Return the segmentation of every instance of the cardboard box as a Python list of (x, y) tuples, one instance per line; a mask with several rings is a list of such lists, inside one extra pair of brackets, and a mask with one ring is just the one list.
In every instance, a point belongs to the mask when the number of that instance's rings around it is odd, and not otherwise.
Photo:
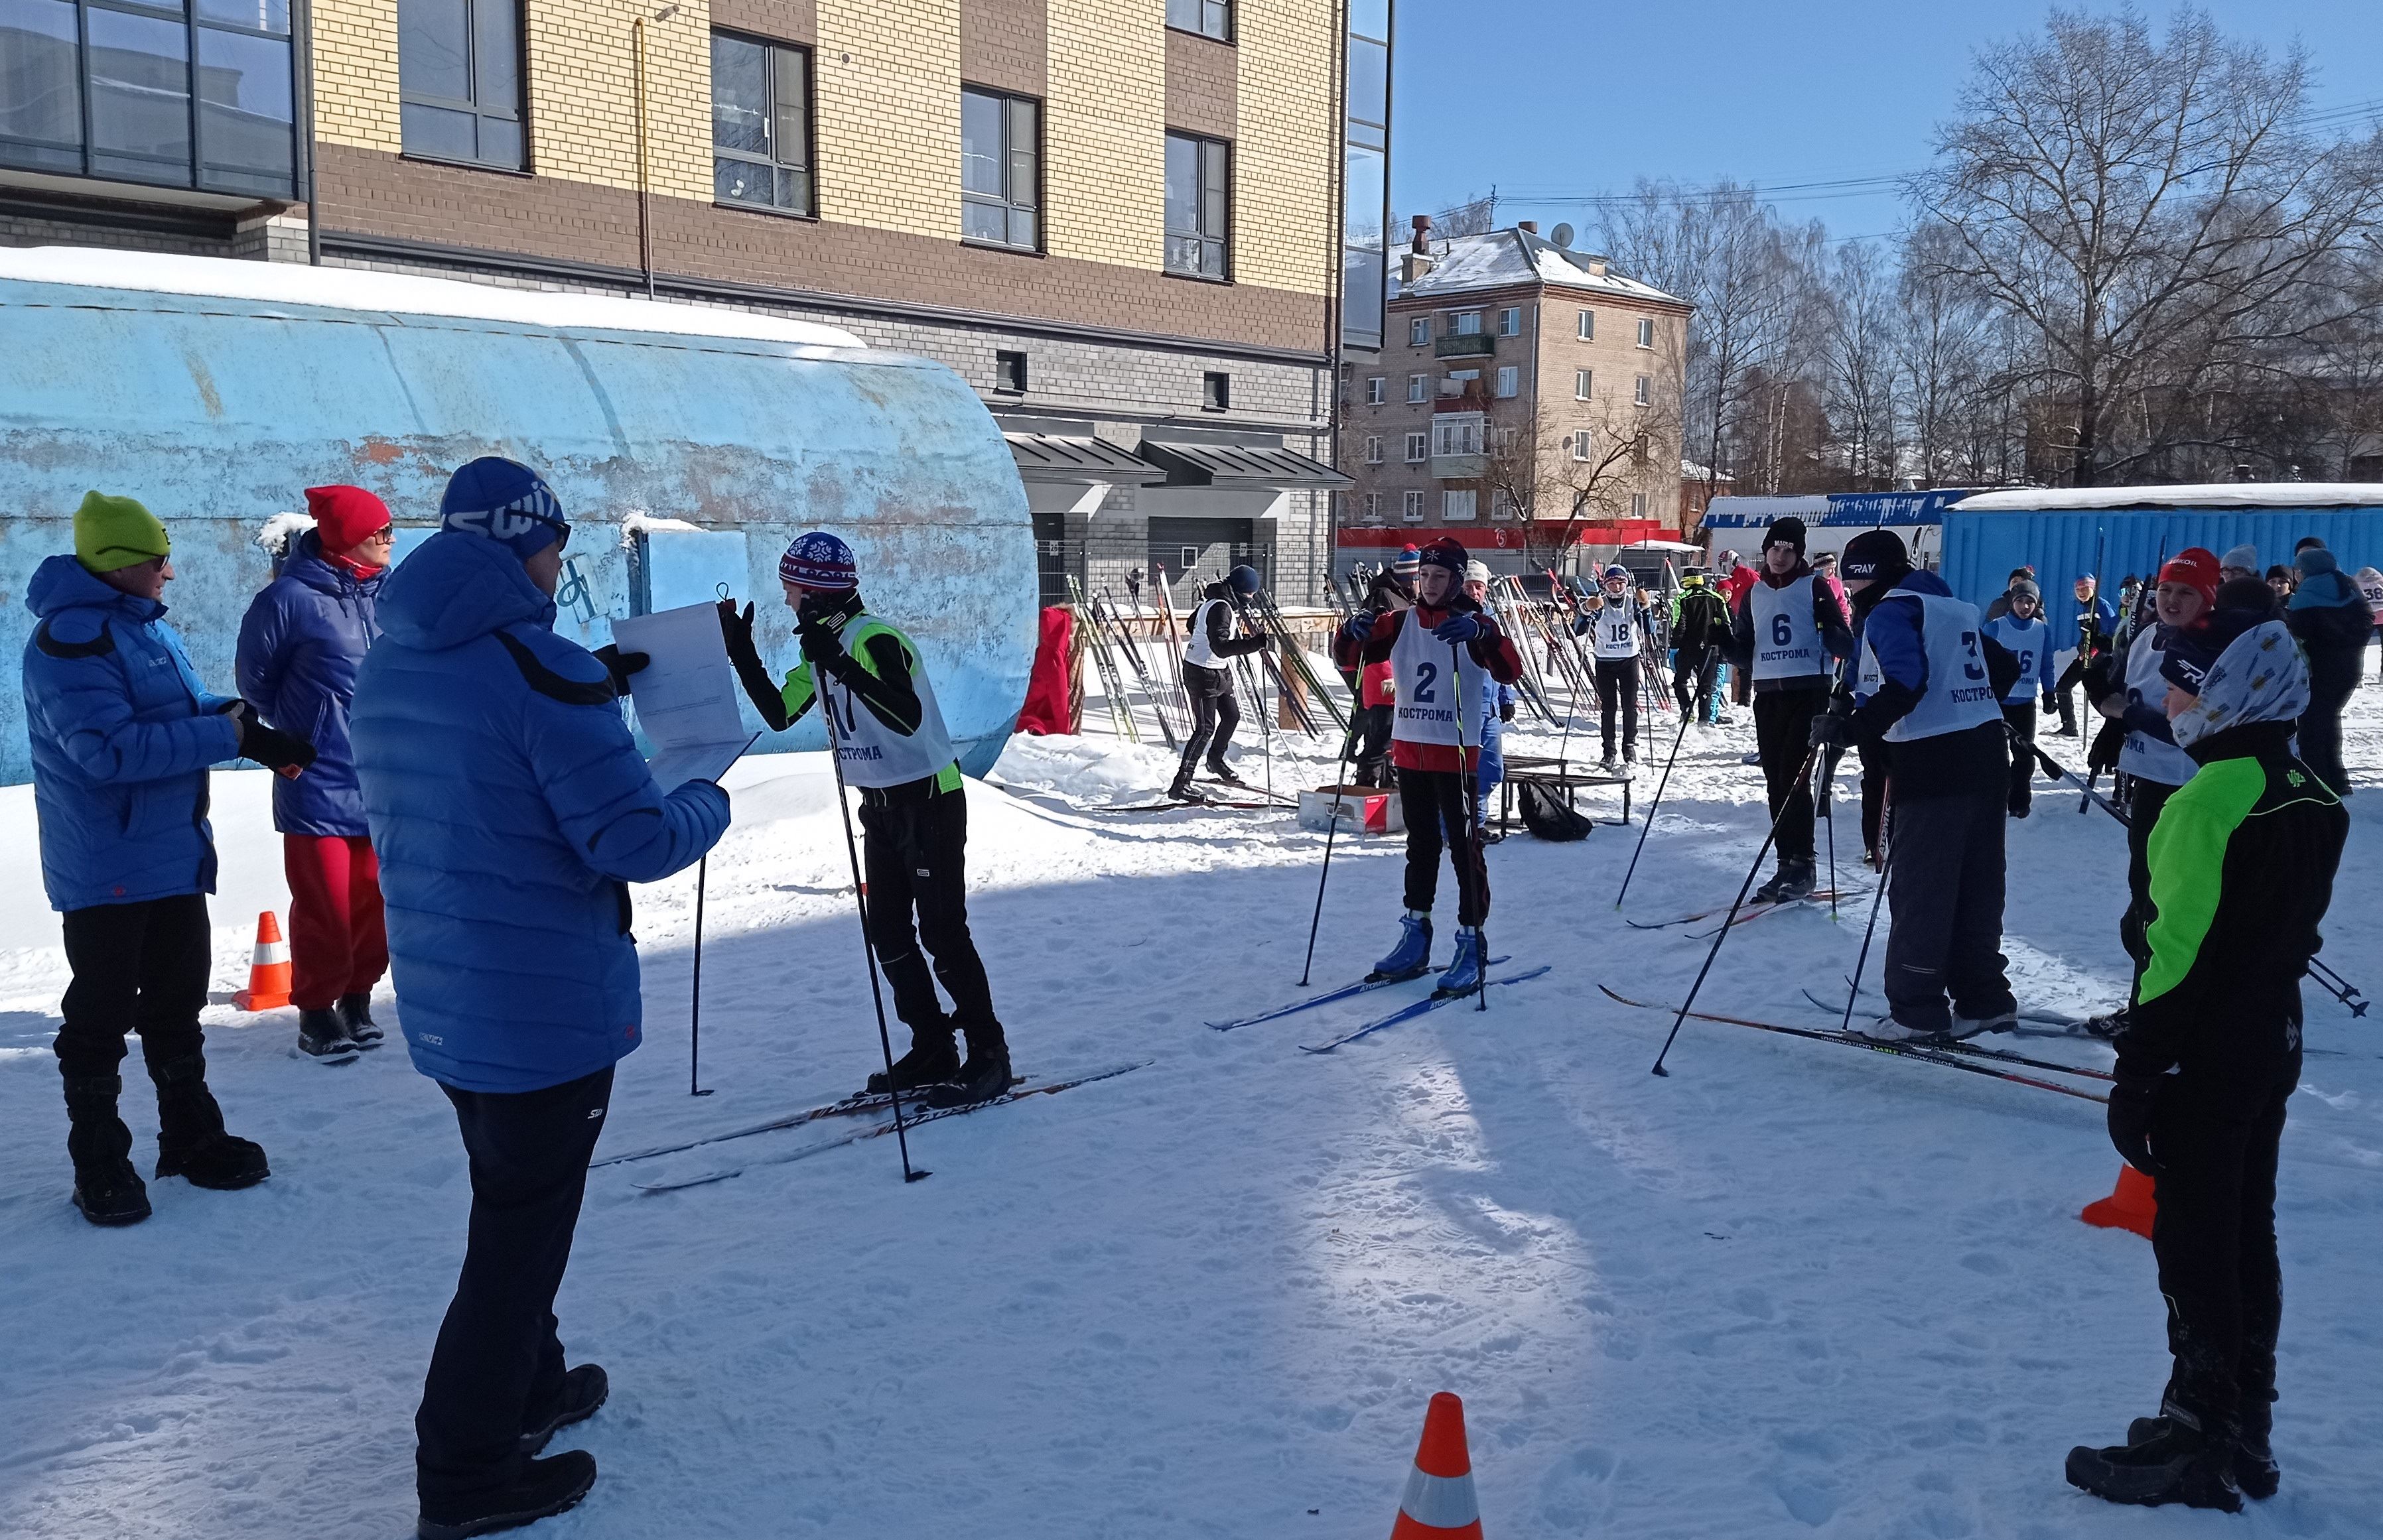
[(1399, 796), (1394, 789), (1341, 785), (1301, 792), (1297, 816), (1301, 827), (1315, 832), (1327, 832), (1337, 819), (1342, 834), (1402, 834), (1404, 828)]

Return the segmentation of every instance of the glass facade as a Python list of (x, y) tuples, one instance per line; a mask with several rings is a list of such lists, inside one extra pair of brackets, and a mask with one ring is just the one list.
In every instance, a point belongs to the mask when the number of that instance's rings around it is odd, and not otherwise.
[(0, 0), (0, 165), (53, 173), (287, 200), (296, 196), (295, 96), (288, 0), (195, 0), (194, 8), (70, 0)]
[(1383, 347), (1389, 265), (1388, 183), (1392, 0), (1349, 0), (1346, 53), (1341, 343), (1346, 347), (1371, 351)]

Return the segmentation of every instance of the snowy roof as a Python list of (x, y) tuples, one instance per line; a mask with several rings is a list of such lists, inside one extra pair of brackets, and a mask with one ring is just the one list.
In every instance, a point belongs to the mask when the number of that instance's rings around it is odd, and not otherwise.
[(1602, 255), (1562, 248), (1530, 232), (1512, 228), (1453, 238), (1434, 244), (1438, 262), (1431, 271), (1401, 289), (1401, 297), (1425, 298), (1537, 282), (1609, 293), (1620, 298), (1686, 307), (1686, 302), (1607, 268), (1601, 277), (1592, 272), (1591, 265), (1604, 265), (1608, 260)]
[(2290, 483), (2240, 483), (1993, 491), (1973, 495), (1951, 505), (1951, 511), (1963, 512), (2075, 511), (2178, 508), (2232, 508), (2383, 507), (2383, 483), (2293, 482)]
[(600, 329), (771, 340), (809, 346), (858, 349), (866, 344), (841, 328), (779, 316), (685, 303), (511, 289), (461, 280), (304, 265), (54, 246), (0, 251), (0, 278), (165, 293), (207, 295), (265, 302), (467, 318), (568, 329)]

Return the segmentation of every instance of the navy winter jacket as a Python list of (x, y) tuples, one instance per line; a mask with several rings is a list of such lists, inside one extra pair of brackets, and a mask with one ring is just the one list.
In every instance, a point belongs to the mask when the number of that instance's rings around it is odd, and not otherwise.
[(237, 758), (240, 730), (228, 712), (238, 701), (204, 690), (161, 603), (124, 594), (91, 573), (72, 555), (56, 555), (40, 564), (28, 585), (27, 602), (39, 620), (25, 650), (22, 677), (44, 884), (52, 907), (61, 911), (215, 891), (216, 867), (208, 812), (208, 765)]
[(687, 783), (664, 795), (638, 756), (603, 663), (550, 630), (556, 610), (507, 548), (471, 532), (436, 534), (386, 578), (377, 605), (383, 634), (358, 671), (351, 724), (353, 756), (379, 867), (401, 1025), (417, 1069), (458, 1090), (511, 1093), (542, 1089), (598, 1072), (635, 1049), (641, 1040), (641, 1001), (627, 883), (656, 881), (697, 861), (728, 825), (728, 795), (711, 783)]
[(273, 788), (274, 826), (285, 834), (361, 836), (368, 832), (349, 739), (349, 717), (358, 667), (379, 631), (375, 620), (376, 600), (386, 573), (361, 578), (324, 558), (316, 533), (307, 530), (297, 540), (280, 575), (253, 599), (240, 631), (235, 671), (241, 695), (268, 724), (311, 742), (318, 758), (295, 780), (277, 777)]

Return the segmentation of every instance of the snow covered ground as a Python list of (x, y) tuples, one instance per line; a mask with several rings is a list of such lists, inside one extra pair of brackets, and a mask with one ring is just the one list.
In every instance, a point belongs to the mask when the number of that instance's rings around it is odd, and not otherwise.
[[(574, 1435), (604, 1472), (584, 1507), (531, 1533), (554, 1536), (1364, 1537), (1387, 1533), (1430, 1392), (1464, 1397), (1487, 1533), (1495, 1537), (2383, 1535), (2383, 1332), (2374, 1309), (2383, 1185), (2383, 1029), (2311, 992), (2310, 1054), (2283, 1153), (2282, 1495), (2242, 1517), (2106, 1508), (2061, 1481), (2064, 1451), (2152, 1411), (2167, 1368), (2148, 1245), (2075, 1218), (2118, 1171), (2093, 1105), (1927, 1066), (1692, 1021), (1661, 1080), (1647, 1074), (1669, 1018), (1608, 1003), (1594, 985), (1676, 1003), (1706, 944), (1624, 925), (1611, 900), (1636, 832), (1608, 821), (1581, 844), (1512, 839), (1492, 850), (1494, 949), (1553, 972), (1318, 1057), (1296, 1049), (1399, 1001), (1396, 991), (1226, 1035), (1201, 1023), (1295, 998), (1322, 842), (1279, 813), (1093, 811), (1154, 796), (1169, 757), (1103, 736), (1014, 742), (989, 784), (970, 786), (975, 924), (1024, 1074), (1147, 1063), (1124, 1078), (920, 1128), (910, 1148), (933, 1179), (905, 1188), (890, 1138), (783, 1161), (840, 1131), (832, 1123), (595, 1172), (561, 1312), (568, 1349), (611, 1370), (612, 1401)], [(410, 1415), (463, 1243), (467, 1182), (449, 1108), (395, 1045), (342, 1068), (293, 1057), (294, 1016), (209, 1009), (210, 1057), (233, 1127), (268, 1149), (274, 1179), (242, 1194), (154, 1183), (154, 1218), (122, 1233), (93, 1230), (68, 1207), (63, 1113), (48, 1042), (66, 971), (38, 884), (29, 791), (0, 807), (0, 1535), (395, 1540), (413, 1522)], [(821, 759), (748, 758), (734, 776), (735, 825), (710, 864), (700, 1099), (686, 1093), (692, 873), (638, 893), (649, 1041), (624, 1064), (600, 1158), (834, 1099), (879, 1062), (845, 854)], [(2111, 1004), (2123, 988), (2121, 831), (2042, 784), (2033, 819), (2012, 826), (2008, 954), (2026, 1002), (2071, 1011)], [(1745, 726), (1689, 738), (1629, 900), (1642, 919), (1727, 902), (1761, 832)], [(1801, 997), (1852, 966), (1864, 911), (1776, 914), (1735, 932), (1703, 999), (1714, 1010), (1821, 1026)], [(241, 982), (256, 910), (287, 908), (261, 774), (218, 777), (217, 999)], [(2350, 749), (2364, 786), (2325, 956), (2371, 991), (2383, 991), (2374, 843), (2383, 808), (2383, 691), (2366, 688)], [(1339, 844), (1314, 969), (1319, 985), (1352, 979), (1390, 940), (1399, 906), (1396, 842)], [(1325, 750), (1276, 739), (1277, 785), (1325, 780)], [(660, 1195), (631, 1181), (749, 1163), (740, 1178)], [(149, 1159), (154, 1115), (135, 1066), (127, 1114)], [(2096, 1045), (2035, 1040), (2028, 1051), (2106, 1063)], [(1850, 805), (1837, 820), (1841, 871), (1860, 854)], [(1647, 796), (1675, 718), (1652, 724)], [(1264, 776), (1253, 722), (1235, 758)]]

